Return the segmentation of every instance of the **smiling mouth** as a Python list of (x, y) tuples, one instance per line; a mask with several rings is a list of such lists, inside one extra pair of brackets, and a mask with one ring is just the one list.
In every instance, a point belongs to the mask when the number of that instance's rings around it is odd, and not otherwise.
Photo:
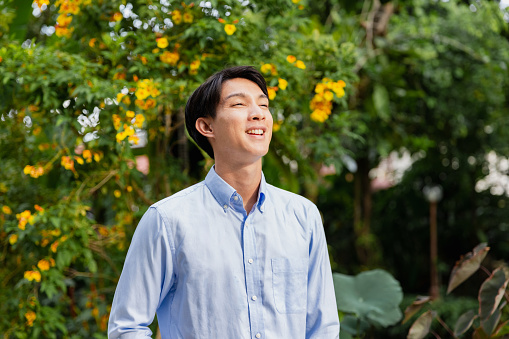
[(264, 135), (264, 131), (261, 129), (251, 129), (253, 130), (249, 130), (245, 133), (252, 135)]

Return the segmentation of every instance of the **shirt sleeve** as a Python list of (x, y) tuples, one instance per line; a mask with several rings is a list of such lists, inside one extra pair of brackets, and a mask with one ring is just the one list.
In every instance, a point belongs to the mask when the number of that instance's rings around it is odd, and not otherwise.
[(306, 325), (306, 339), (338, 339), (340, 327), (330, 264), (326, 241), (322, 222), (320, 214), (315, 205), (310, 212), (310, 220), (312, 227), (309, 248), (308, 290)]
[(151, 207), (143, 216), (135, 231), (115, 293), (108, 325), (108, 338), (134, 339), (139, 338), (150, 338), (152, 333), (148, 326), (152, 323), (158, 306), (170, 289), (173, 282), (173, 263), (170, 239), (165, 225), (164, 220), (156, 208)]

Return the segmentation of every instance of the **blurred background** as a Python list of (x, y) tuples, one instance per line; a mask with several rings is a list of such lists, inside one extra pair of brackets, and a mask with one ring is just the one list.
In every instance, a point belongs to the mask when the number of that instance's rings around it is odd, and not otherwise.
[[(202, 180), (214, 162), (191, 141), (184, 127), (184, 109), (187, 98), (207, 77), (226, 66), (253, 65), (266, 76), (275, 124), (271, 150), (264, 160), (264, 173), (269, 183), (300, 194), (315, 202), (322, 213), (333, 271), (351, 277), (380, 268), (394, 278), (398, 287), (395, 322), (381, 323), (338, 304), (341, 319), (354, 319), (352, 329), (345, 325), (342, 338), (404, 338), (418, 315), (433, 309), (430, 337), (460, 337), (454, 328), (462, 313), (479, 308), (478, 293), (482, 283), (497, 267), (504, 267), (509, 257), (509, 1), (465, 0), (361, 0), (240, 0), (183, 2), (166, 0), (0, 0), (0, 331), (4, 338), (105, 338), (110, 306), (129, 243), (139, 219), (152, 203)], [(457, 260), (482, 242), (490, 248), (480, 270), (450, 294), (445, 294), (449, 277)], [(509, 313), (506, 276), (498, 286), (498, 321), (489, 332), (482, 316), (461, 336), (482, 338), (507, 336)], [(403, 324), (402, 313), (418, 295), (430, 295), (433, 299)], [(409, 338), (425, 338), (425, 332)], [(157, 321), (150, 327), (157, 333)]]

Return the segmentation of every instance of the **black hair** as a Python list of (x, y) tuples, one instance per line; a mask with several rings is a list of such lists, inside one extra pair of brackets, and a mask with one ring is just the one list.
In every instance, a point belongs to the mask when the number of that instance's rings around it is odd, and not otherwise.
[(252, 81), (258, 85), (264, 94), (268, 96), (266, 81), (260, 72), (255, 68), (251, 66), (236, 66), (221, 70), (208, 78), (203, 84), (198, 87), (188, 99), (185, 110), (185, 120), (187, 129), (190, 135), (197, 144), (201, 148), (212, 158), (214, 158), (213, 148), (206, 137), (197, 131), (195, 126), (197, 118), (204, 117), (210, 117), (214, 119), (216, 115), (216, 109), (220, 101), (222, 88), (223, 83), (229, 80), (237, 78), (243, 78)]

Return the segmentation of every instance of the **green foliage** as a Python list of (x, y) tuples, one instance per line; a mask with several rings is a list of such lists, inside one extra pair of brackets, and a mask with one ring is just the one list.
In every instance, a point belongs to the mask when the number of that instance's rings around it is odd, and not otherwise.
[(342, 337), (353, 335), (358, 336), (367, 330), (370, 326), (381, 327), (387, 327), (396, 323), (403, 318), (399, 306), (403, 298), (402, 290), (398, 281), (393, 278), (391, 274), (383, 270), (378, 269), (363, 272), (355, 276), (350, 276), (338, 273), (333, 274), (336, 297), (339, 311), (347, 314), (342, 320), (342, 332), (347, 332)]
[[(140, 217), (150, 204), (202, 179), (212, 163), (188, 138), (184, 127), (183, 110), (188, 97), (209, 75), (229, 65), (253, 65), (263, 72), (274, 95), (271, 105), (279, 130), (274, 133), (273, 147), (266, 160), (267, 176), (272, 182), (295, 191), (303, 190), (299, 175), (314, 179), (316, 169), (325, 161), (331, 162), (346, 151), (330, 134), (315, 138), (331, 127), (311, 120), (310, 102), (316, 84), (328, 76), (335, 82), (342, 81), (347, 95), (353, 91), (353, 48), (338, 43), (319, 21), (311, 19), (307, 9), (290, 1), (259, 1), (247, 5), (237, 1), (214, 1), (206, 4), (144, 1), (56, 1), (36, 0), (33, 5), (37, 17), (31, 16), (32, 6), (16, 7), (21, 2), (3, 1), (0, 22), (0, 240), (3, 249), (0, 258), (0, 314), (0, 331), (7, 338), (75, 338), (104, 337), (113, 294), (131, 236)], [(331, 116), (331, 126), (355, 139), (355, 117), (345, 113), (348, 95), (334, 96), (335, 113)], [(322, 147), (306, 142), (312, 139)], [(51, 26), (57, 30), (49, 35)]]
[[(501, 301), (508, 298), (506, 290), (509, 282), (509, 276), (506, 272), (506, 267), (502, 266), (489, 273), (489, 277), (482, 283), (478, 293), (478, 306), (476, 311), (470, 309), (457, 318), (454, 327), (454, 333), (441, 319), (437, 311), (434, 310), (436, 306), (435, 302), (431, 302), (431, 308), (420, 315), (410, 328), (408, 338), (423, 338), (429, 334), (432, 322), (435, 318), (446, 328), (450, 335), (456, 338), (462, 336), (473, 326), (472, 338), (496, 338), (503, 337), (507, 332), (508, 322), (505, 322), (507, 315), (502, 316), (502, 313), (507, 313), (507, 300), (503, 302)], [(481, 244), (459, 261), (452, 270), (451, 277), (448, 292), (452, 291), (458, 284), (457, 281), (464, 280), (473, 274), (479, 269), (480, 263), (489, 249), (485, 244)], [(417, 300), (405, 310), (406, 315), (405, 320), (409, 319), (428, 303), (430, 302), (429, 298), (426, 300)]]

